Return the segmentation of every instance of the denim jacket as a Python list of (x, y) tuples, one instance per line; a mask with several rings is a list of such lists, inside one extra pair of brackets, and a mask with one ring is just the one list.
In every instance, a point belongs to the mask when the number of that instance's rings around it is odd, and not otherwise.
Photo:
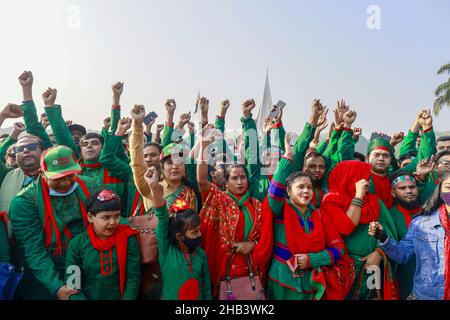
[(444, 277), (445, 265), (444, 244), (445, 232), (440, 222), (438, 209), (430, 215), (425, 215), (419, 216), (412, 221), (405, 238), (398, 243), (394, 240), (389, 238), (383, 243), (379, 247), (384, 250), (389, 257), (396, 262), (402, 264), (407, 263), (410, 258), (415, 254), (416, 262), (416, 268), (413, 281), (413, 292), (417, 299), (424, 300), (442, 300), (444, 293)]

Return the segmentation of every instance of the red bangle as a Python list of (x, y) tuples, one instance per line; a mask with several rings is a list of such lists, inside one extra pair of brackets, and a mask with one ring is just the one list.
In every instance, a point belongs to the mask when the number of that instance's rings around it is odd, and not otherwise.
[(114, 105), (113, 104), (112, 109), (119, 109), (122, 107), (119, 105)]
[(353, 130), (351, 128), (347, 128), (345, 127), (341, 130), (347, 131), (353, 133)]
[(272, 128), (275, 129), (279, 128), (283, 125), (281, 120), (279, 123), (273, 124)]
[(423, 133), (425, 133), (430, 132), (433, 128), (434, 127), (430, 127), (429, 129), (423, 131)]
[(174, 127), (174, 123), (173, 122), (171, 123), (165, 122), (165, 125), (172, 128)]

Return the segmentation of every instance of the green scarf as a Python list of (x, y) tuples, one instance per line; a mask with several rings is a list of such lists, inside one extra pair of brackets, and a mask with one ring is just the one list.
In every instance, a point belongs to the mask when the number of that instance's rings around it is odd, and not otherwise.
[(247, 241), (249, 235), (253, 227), (253, 219), (249, 209), (250, 192), (247, 192), (240, 200), (235, 196), (229, 192), (228, 193), (228, 194), (238, 206), (242, 211), (244, 213), (245, 221), (244, 237), (244, 241)]

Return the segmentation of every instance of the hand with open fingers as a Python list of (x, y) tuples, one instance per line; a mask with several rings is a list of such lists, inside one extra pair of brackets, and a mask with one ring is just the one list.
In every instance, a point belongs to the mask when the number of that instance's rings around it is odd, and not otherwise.
[(317, 118), (317, 119), (324, 113), (325, 109), (325, 107), (321, 104), (320, 99), (314, 99), (312, 104), (311, 106), (311, 110), (312, 114), (316, 116)]
[(69, 300), (69, 298), (71, 295), (78, 294), (78, 290), (70, 288), (66, 285), (63, 285), (57, 292), (57, 298), (60, 300)]
[(242, 110), (245, 117), (251, 116), (250, 115), (252, 111), (255, 107), (256, 105), (254, 100), (252, 99), (251, 99), (244, 101), (242, 104)]
[(327, 119), (328, 109), (329, 108), (325, 108), (324, 112), (323, 113), (319, 118), (317, 124), (316, 131), (322, 132), (328, 125)]
[[(335, 130), (341, 130), (343, 128), (344, 124), (343, 119), (342, 121), (341, 116), (338, 110), (335, 110), (333, 111), (334, 115), (334, 122), (333, 126)], [(331, 134), (330, 135), (331, 137)]]
[(42, 95), (44, 103), (46, 107), (51, 107), (55, 105), (55, 101), (57, 96), (57, 89), (54, 89), (49, 87)]
[(255, 246), (255, 242), (251, 241), (248, 241), (244, 242), (236, 243), (234, 247), (236, 249), (236, 253), (247, 255), (251, 254)]
[(293, 159), (294, 153), (294, 147), (292, 143), (292, 135), (290, 132), (285, 134), (285, 151), (284, 156), (289, 159)]
[(273, 126), (272, 121), (273, 120), (269, 117), (266, 117), (264, 122), (263, 131), (264, 135), (269, 135), (271, 131)]
[(20, 83), (22, 87), (31, 87), (33, 83), (33, 76), (31, 71), (24, 71), (19, 77), (19, 83)]
[(12, 103), (8, 103), (0, 113), (3, 118), (7, 118), (11, 119), (23, 117), (24, 113), (22, 109), (21, 106)]
[(143, 121), (145, 117), (145, 109), (143, 105), (137, 105), (136, 103), (132, 109), (131, 113), (131, 117), (136, 124), (138, 124), (142, 125)]
[(434, 155), (429, 158), (431, 159), (423, 159), (418, 162), (416, 167), (416, 171), (413, 173), (420, 181), (424, 182), (427, 178), (430, 173), (433, 172), (436, 166), (436, 156)]
[(364, 199), (366, 194), (369, 190), (369, 183), (366, 179), (362, 179), (355, 183), (355, 190), (356, 188), (355, 194), (355, 198), (361, 199), (362, 200)]
[(66, 120), (65, 123), (68, 127), (69, 126), (73, 124), (73, 121), (71, 120)]

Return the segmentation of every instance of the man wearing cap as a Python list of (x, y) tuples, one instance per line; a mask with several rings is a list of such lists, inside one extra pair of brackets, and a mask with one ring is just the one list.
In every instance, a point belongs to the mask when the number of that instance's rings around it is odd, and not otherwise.
[(38, 179), (18, 193), (11, 203), (10, 210), (10, 217), (14, 234), (23, 253), (25, 265), (24, 270), (24, 277), (18, 288), (17, 299), (66, 299), (75, 292), (64, 284), (64, 259), (69, 241), (76, 235), (84, 231), (87, 224), (87, 218), (84, 203), (89, 194), (100, 189), (100, 185), (90, 178), (77, 175), (81, 172), (81, 166), (77, 163), (74, 153), (68, 146), (56, 146), (46, 150), (42, 155), (40, 161), (42, 173)]
[[(55, 101), (57, 96), (57, 90), (50, 88), (43, 94), (45, 106), (45, 111), (54, 134), (56, 142), (60, 145), (65, 145), (73, 149), (78, 160), (81, 155), (81, 162), (82, 174), (96, 180), (106, 188), (115, 192), (124, 200), (124, 209), (126, 206), (125, 185), (122, 180), (117, 177), (116, 172), (108, 170), (99, 160), (104, 144), (104, 137), (97, 133), (91, 132), (83, 135), (79, 141), (79, 145), (75, 142), (75, 138), (70, 133), (70, 127), (67, 126), (62, 116), (60, 105), (55, 105)], [(118, 118), (116, 122), (117, 113), (120, 117), (120, 106), (113, 106), (113, 119), (109, 130), (117, 128)], [(72, 125), (72, 129), (84, 133), (85, 129), (77, 125)], [(121, 94), (122, 86), (120, 90), (116, 88), (117, 84), (113, 88), (114, 92), (119, 90)], [(117, 104), (120, 98), (114, 98)]]
[[(398, 165), (394, 154), (395, 150), (387, 140), (383, 138), (375, 138), (368, 144), (367, 159), (368, 163), (372, 165), (370, 180), (370, 192), (377, 195), (383, 201), (387, 208), (391, 208), (394, 204), (392, 195), (390, 191), (390, 173), (392, 169), (397, 169)], [(420, 145), (418, 151), (418, 156), (409, 164), (401, 169), (411, 173), (415, 172), (417, 164), (423, 159), (429, 159), (436, 151), (436, 143), (435, 134), (433, 130), (431, 112), (425, 110), (420, 113), (417, 120), (423, 131)]]

